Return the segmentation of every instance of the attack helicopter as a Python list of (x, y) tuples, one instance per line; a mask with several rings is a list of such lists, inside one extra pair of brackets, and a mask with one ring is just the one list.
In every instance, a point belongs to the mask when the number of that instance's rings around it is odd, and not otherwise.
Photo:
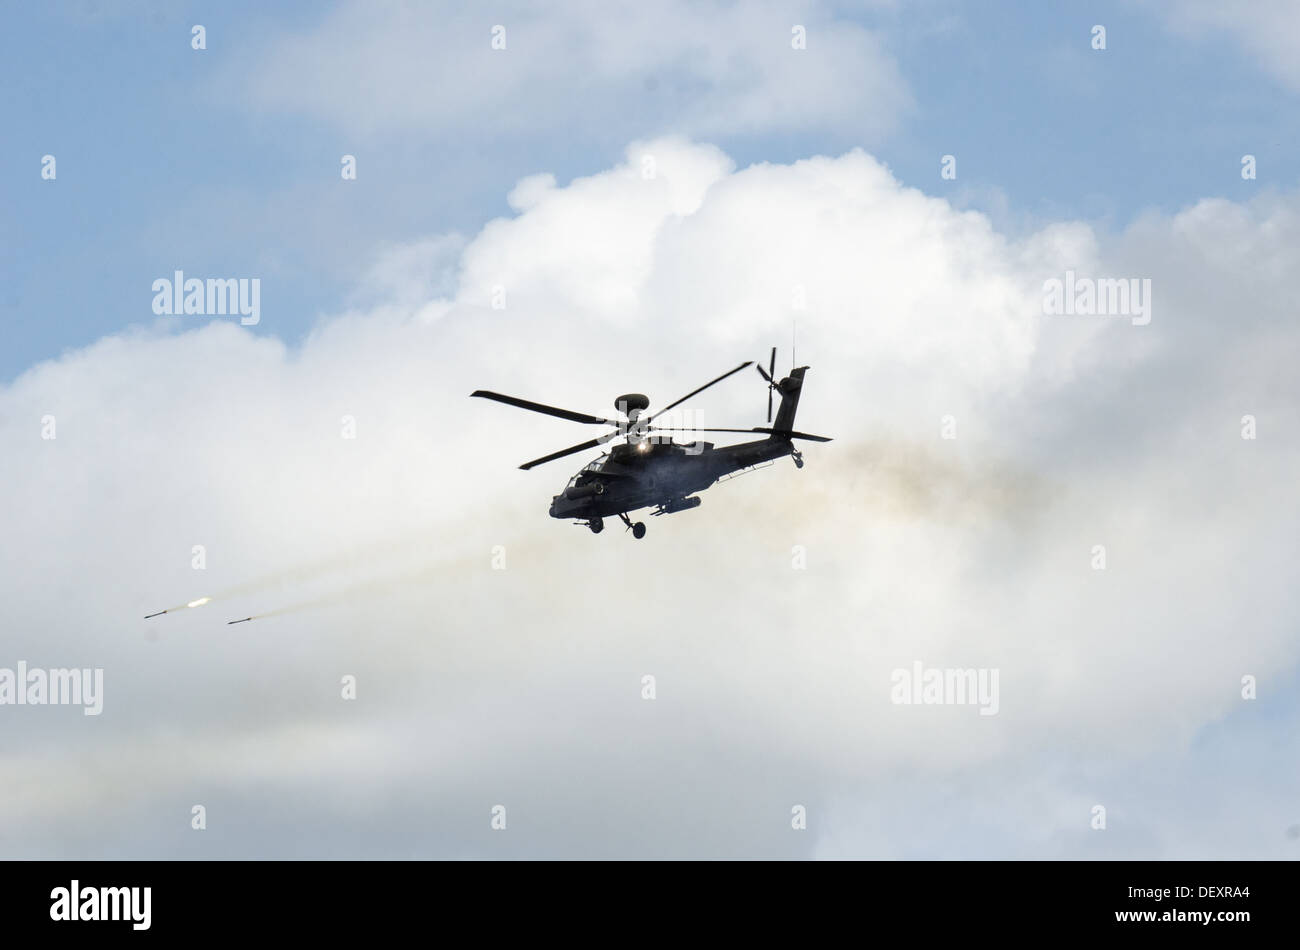
[[(519, 465), (524, 470), (624, 438), (575, 474), (560, 494), (553, 497), (548, 513), (555, 519), (570, 519), (600, 534), (606, 517), (618, 516), (638, 540), (647, 532), (643, 521), (632, 522), (629, 513), (649, 506), (655, 516), (693, 509), (703, 501), (696, 495), (722, 478), (789, 455), (798, 469), (803, 467), (803, 457), (793, 440), (828, 442), (832, 439), (793, 430), (807, 366), (793, 367), (788, 377), (775, 380), (776, 348), (772, 348), (769, 370), (749, 360), (647, 416), (650, 402), (644, 394), (630, 393), (617, 397), (615, 407), (622, 418), (612, 419), (568, 410), (490, 391), (476, 390), (470, 396), (493, 400), (504, 404), (584, 424), (614, 426), (614, 431)], [(768, 386), (767, 426), (750, 428), (669, 428), (651, 425), (654, 419), (753, 364)], [(702, 441), (680, 443), (656, 434), (675, 432), (763, 433), (765, 438), (724, 446)], [(779, 394), (780, 402), (773, 422), (773, 394)]]

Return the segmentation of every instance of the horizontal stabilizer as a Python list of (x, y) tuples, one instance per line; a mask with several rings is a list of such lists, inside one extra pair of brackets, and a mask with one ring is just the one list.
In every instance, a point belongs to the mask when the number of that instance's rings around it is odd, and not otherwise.
[(826, 437), (794, 431), (782, 432), (771, 428), (755, 427), (751, 431), (762, 433), (778, 435), (793, 439), (799, 439), (820, 442), (828, 442), (833, 440), (829, 437)]

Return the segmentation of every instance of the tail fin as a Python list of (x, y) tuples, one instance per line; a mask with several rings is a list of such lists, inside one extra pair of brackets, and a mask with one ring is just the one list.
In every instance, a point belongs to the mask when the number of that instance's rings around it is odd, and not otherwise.
[(808, 366), (794, 368), (789, 376), (783, 379), (776, 385), (781, 395), (781, 401), (772, 427), (775, 438), (784, 438), (789, 439), (793, 429), (795, 417), (805, 373)]

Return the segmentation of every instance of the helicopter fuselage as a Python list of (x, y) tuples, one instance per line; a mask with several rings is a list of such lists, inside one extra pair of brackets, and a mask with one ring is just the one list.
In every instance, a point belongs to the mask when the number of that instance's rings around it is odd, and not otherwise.
[(577, 473), (563, 491), (552, 499), (550, 514), (553, 518), (587, 521), (626, 513), (646, 507), (657, 507), (662, 514), (697, 507), (702, 500), (690, 496), (709, 487), (724, 476), (762, 463), (798, 453), (789, 438), (774, 437), (719, 448), (708, 442), (681, 444), (650, 439), (618, 445)]
[[(597, 437), (520, 465), (524, 470), (608, 443), (622, 435), (625, 439), (578, 472), (552, 501), (548, 512), (553, 518), (574, 520), (599, 534), (607, 516), (619, 516), (636, 539), (646, 535), (645, 523), (632, 521), (627, 513), (651, 506), (655, 516), (694, 508), (702, 503), (697, 494), (728, 475), (790, 455), (798, 468), (804, 463), (793, 439), (829, 442), (830, 438), (794, 431), (793, 425), (807, 366), (793, 367), (789, 376), (778, 381), (773, 378), (776, 354), (773, 347), (770, 373), (756, 367), (769, 385), (768, 427), (755, 427), (751, 430), (726, 428), (673, 428), (650, 424), (660, 415), (753, 363), (749, 360), (647, 418), (641, 415), (650, 403), (645, 395), (632, 393), (619, 397), (615, 404), (626, 421), (607, 419), (481, 389), (471, 394), (524, 409), (585, 424), (614, 425), (617, 429), (602, 437)], [(766, 438), (718, 447), (709, 442), (678, 443), (655, 433), (672, 431), (766, 433)], [(780, 407), (772, 419), (772, 396), (779, 393)]]

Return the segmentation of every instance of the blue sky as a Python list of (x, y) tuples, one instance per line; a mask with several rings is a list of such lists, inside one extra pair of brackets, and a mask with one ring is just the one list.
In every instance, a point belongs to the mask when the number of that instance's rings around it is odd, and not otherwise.
[[(628, 122), (527, 130), (409, 127), (359, 135), (315, 116), (257, 108), (230, 78), (257, 68), (256, 55), (326, 19), (320, 5), (85, 4), (10, 6), (0, 40), (5, 106), (0, 314), (7, 328), (0, 378), (11, 379), (33, 364), (132, 324), (152, 321), (150, 281), (179, 268), (193, 274), (262, 275), (266, 332), (294, 342), (324, 314), (339, 311), (378, 246), (451, 231), (472, 235), (487, 220), (510, 212), (503, 198), (519, 177), (545, 170), (563, 182), (610, 166), (630, 139), (673, 130), (671, 119), (651, 109), (622, 108)], [(709, 135), (741, 165), (867, 148), (909, 185), (987, 212), (1011, 234), (1047, 220), (1074, 217), (1116, 230), (1150, 207), (1170, 212), (1212, 195), (1239, 200), (1265, 188), (1293, 189), (1300, 169), (1294, 93), (1230, 33), (1216, 28), (1187, 35), (1171, 28), (1166, 5), (1006, 3), (982, 12), (960, 3), (924, 2), (847, 10), (843, 16), (879, 33), (912, 98), (887, 134), (867, 133), (835, 122), (796, 131), (778, 128)], [(337, 163), (344, 152), (358, 155), (361, 175), (344, 187)], [(958, 180), (942, 182), (937, 171), (942, 154), (957, 156)], [(58, 159), (57, 182), (40, 180), (40, 158), (48, 152)], [(1259, 180), (1240, 179), (1241, 154), (1258, 157)], [(1107, 26), (1107, 51), (1089, 48), (1094, 23)], [(190, 26), (207, 27), (208, 49), (190, 49)], [(572, 97), (583, 90), (560, 87), (553, 94)]]

